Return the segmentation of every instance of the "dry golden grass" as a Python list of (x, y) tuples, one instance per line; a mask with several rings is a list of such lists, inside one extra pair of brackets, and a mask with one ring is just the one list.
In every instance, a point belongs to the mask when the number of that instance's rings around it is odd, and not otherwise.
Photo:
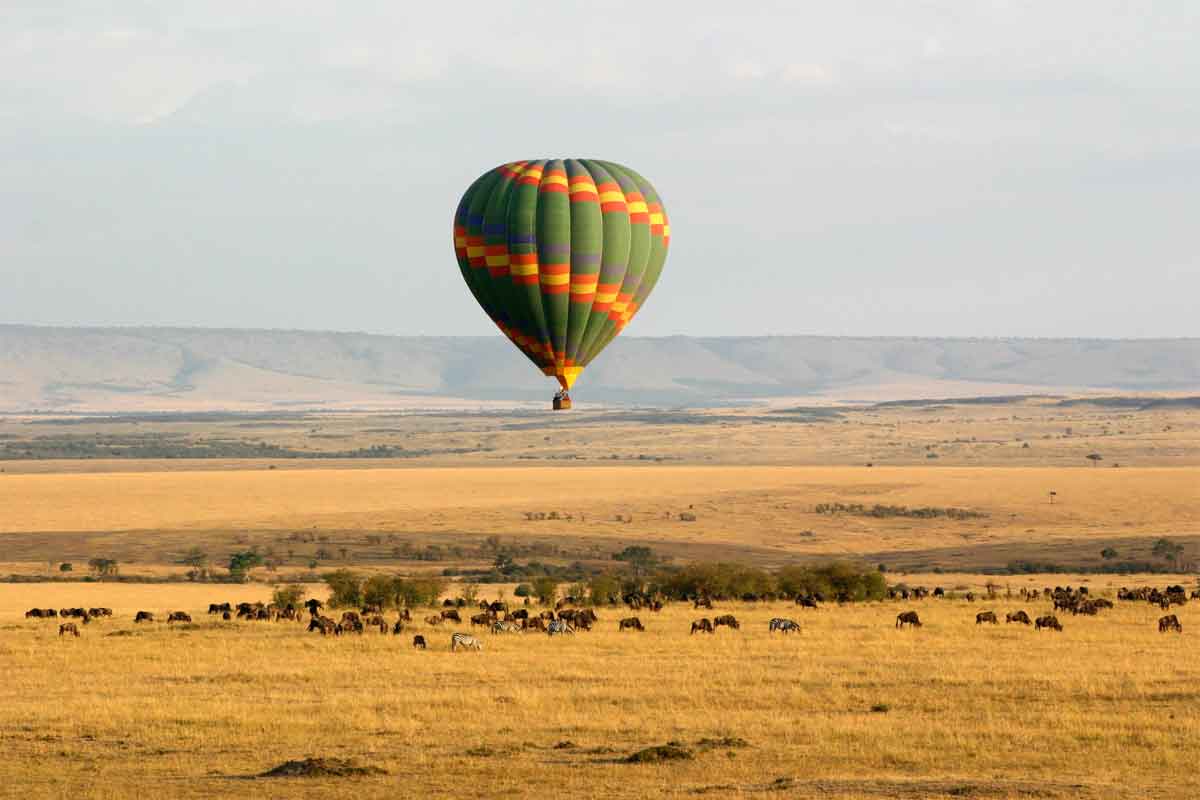
[[(427, 541), (476, 542), (485, 535), (544, 539), (579, 548), (594, 547), (604, 557), (623, 542), (644, 542), (676, 555), (751, 559), (768, 565), (803, 557), (856, 556), (906, 569), (1003, 567), (1010, 559), (1038, 557), (1070, 563), (1098, 563), (1100, 548), (1114, 542), (1125, 558), (1148, 558), (1149, 544), (1159, 536), (1192, 537), (1200, 526), (1200, 504), (1195, 503), (1200, 467), (1105, 469), (1100, 468), (665, 466), (329, 469), (6, 475), (0, 483), (4, 493), (3, 530), (23, 535), (7, 537), (7, 561), (26, 561), (45, 571), (47, 559), (103, 556), (144, 563), (170, 563), (195, 544), (218, 550), (231, 549), (230, 531), (245, 536), (243, 543), (297, 550), (293, 564), (305, 562), (318, 544), (293, 548), (285, 538), (296, 531), (325, 533), (354, 552), (364, 553), (367, 534), (414, 536)], [(815, 504), (827, 502), (962, 507), (986, 513), (985, 520), (885, 518), (815, 514)], [(526, 521), (525, 510), (570, 512), (573, 521)], [(391, 547), (385, 542), (370, 559), (386, 559)], [(678, 512), (691, 509), (696, 522), (680, 522)]]
[[(320, 638), (294, 623), (213, 623), (201, 613), (209, 600), (234, 599), (233, 588), (29, 585), (0, 591), (0, 710), (0, 795), (38, 797), (376, 797), (421, 796), (738, 797), (775, 787), (767, 796), (878, 797), (1188, 797), (1200, 790), (1199, 664), (1195, 639), (1200, 620), (1185, 606), (1183, 636), (1156, 633), (1157, 608), (1124, 604), (1098, 618), (1065, 618), (1061, 636), (1008, 625), (975, 627), (973, 613), (984, 608), (1046, 611), (1044, 604), (947, 602), (887, 603), (802, 612), (794, 607), (728, 604), (705, 614), (735, 613), (744, 628), (707, 637), (686, 635), (692, 610), (676, 605), (657, 615), (643, 611), (646, 634), (616, 633), (623, 609), (602, 609), (598, 630), (571, 638), (484, 635), (484, 653), (448, 653), (449, 630), (415, 627), (431, 641), (429, 652), (412, 651), (408, 636)], [(248, 779), (285, 760), (322, 755), (342, 756), (385, 768), (389, 775), (356, 779)], [(25, 606), (93, 603), (121, 608), (117, 618), (86, 626), (80, 639), (58, 640), (54, 623), (21, 619)], [(697, 749), (696, 760), (638, 767), (615, 762), (637, 748), (672, 740)], [(159, 612), (180, 607), (198, 614), (194, 627), (132, 626), (128, 613), (146, 605)], [(805, 631), (798, 637), (768, 636), (766, 621), (776, 613), (799, 618)], [(918, 630), (894, 630), (897, 611), (917, 607), (926, 625)], [(700, 739), (743, 738), (749, 747), (697, 748)]]

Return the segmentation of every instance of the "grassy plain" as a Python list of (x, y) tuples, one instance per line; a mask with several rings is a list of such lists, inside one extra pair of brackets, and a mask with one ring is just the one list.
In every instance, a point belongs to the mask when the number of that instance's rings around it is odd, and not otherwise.
[[(1159, 635), (1153, 623), (1160, 612), (1144, 604), (1124, 604), (1098, 618), (1065, 618), (1063, 634), (1041, 633), (1017, 625), (975, 626), (973, 613), (984, 608), (1048, 611), (1044, 603), (934, 601), (868, 604), (803, 612), (786, 605), (719, 604), (712, 614), (735, 613), (744, 627), (710, 636), (688, 636), (688, 623), (699, 614), (680, 604), (642, 618), (649, 629), (642, 634), (616, 632), (623, 609), (602, 609), (598, 630), (571, 638), (485, 636), (483, 653), (448, 653), (449, 630), (418, 625), (400, 637), (371, 635), (324, 639), (293, 623), (219, 623), (202, 615), (207, 600), (237, 599), (255, 588), (39, 585), (0, 589), (0, 709), (0, 795), (27, 797), (386, 797), (578, 796), (583, 797), (1185, 797), (1200, 791), (1199, 666), (1194, 629), (1200, 619), (1183, 609), (1184, 635)], [(118, 609), (116, 618), (86, 626), (80, 639), (58, 639), (54, 623), (21, 619), (27, 605), (72, 605), (104, 596)], [(360, 778), (272, 779), (253, 777), (282, 762), (312, 756), (337, 756), (380, 767), (388, 774)], [(670, 741), (684, 743), (696, 759), (659, 765), (620, 764), (631, 751)], [(132, 626), (131, 611), (147, 605), (159, 612), (180, 607), (196, 614), (197, 625)], [(800, 618), (804, 631), (794, 638), (767, 634), (767, 619), (778, 614)], [(895, 613), (916, 607), (926, 624), (920, 630), (895, 630)], [(423, 632), (432, 644), (426, 653), (408, 647), (411, 632)]]
[[(1116, 407), (1037, 401), (819, 409), (551, 414), (286, 414), (275, 417), (0, 418), (0, 575), (60, 578), (59, 562), (74, 561), (77, 579), (91, 557), (117, 559), (123, 576), (179, 577), (184, 554), (197, 546), (219, 567), (232, 552), (255, 547), (279, 563), (276, 572), (256, 568), (248, 585), (30, 583), (0, 585), (0, 796), (125, 798), (152, 792), (169, 797), (531, 797), (1182, 797), (1200, 790), (1200, 663), (1193, 603), (1181, 609), (1183, 636), (1156, 633), (1157, 608), (1125, 603), (1097, 618), (1066, 618), (1063, 635), (973, 624), (978, 609), (1047, 611), (1046, 604), (938, 602), (868, 604), (801, 613), (795, 607), (729, 604), (708, 614), (735, 613), (743, 630), (689, 638), (690, 608), (643, 615), (645, 634), (617, 634), (618, 609), (602, 610), (599, 630), (570, 639), (485, 637), (485, 653), (450, 654), (447, 629), (425, 629), (432, 650), (414, 653), (407, 636), (322, 639), (297, 626), (214, 622), (201, 613), (210, 601), (266, 599), (272, 581), (339, 567), (409, 574), (490, 563), (489, 536), (521, 551), (517, 559), (611, 565), (615, 549), (645, 543), (672, 560), (729, 559), (768, 565), (840, 557), (888, 566), (891, 580), (976, 590), (991, 578), (980, 573), (1021, 559), (1094, 569), (1109, 546), (1125, 561), (1154, 561), (1152, 542), (1169, 536), (1195, 561), (1200, 545), (1200, 410)], [(324, 754), (379, 765), (387, 775), (354, 779), (257, 779), (252, 777), (286, 760)], [(1067, 574), (994, 577), (1004, 589), (1084, 582), (1098, 593), (1133, 583), (1195, 582), (1195, 575), (1115, 576)], [(56, 624), (21, 617), (30, 606), (112, 606), (118, 616), (86, 626), (80, 639), (58, 639)], [(820, 503), (964, 508), (983, 516), (964, 519), (817, 513)], [(638, 747), (679, 740), (696, 752), (696, 760), (633, 767), (619, 761)], [(195, 626), (131, 625), (138, 609), (197, 613)], [(777, 613), (803, 620), (800, 638), (769, 637), (765, 622)], [(895, 631), (895, 613), (913, 606), (927, 623), (920, 631)], [(227, 452), (293, 452), (292, 458), (195, 456)], [(90, 456), (66, 460), (38, 457), (73, 448)], [(141, 458), (145, 448), (173, 448), (171, 458)], [(745, 746), (697, 744), (725, 737), (745, 739)], [(416, 560), (430, 544), (443, 548), (437, 560)]]

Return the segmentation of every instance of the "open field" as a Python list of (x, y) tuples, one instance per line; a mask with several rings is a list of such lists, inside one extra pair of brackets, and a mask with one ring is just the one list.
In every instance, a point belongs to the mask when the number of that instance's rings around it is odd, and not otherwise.
[[(510, 541), (541, 541), (559, 558), (598, 559), (629, 543), (645, 543), (676, 557), (740, 558), (770, 565), (814, 557), (856, 557), (906, 570), (999, 568), (1016, 558), (1099, 565), (1101, 548), (1113, 545), (1124, 559), (1147, 559), (1152, 541), (1165, 535), (1190, 545), (1200, 539), (1200, 467), (1150, 468), (873, 467), (704, 467), (658, 466), (256, 470), (3, 475), (3, 560), (44, 571), (49, 561), (110, 557), (127, 564), (126, 572), (176, 563), (191, 546), (200, 546), (217, 558), (252, 544), (276, 550), (284, 570), (298, 568), (323, 549), (322, 565), (357, 563), (380, 566), (402, 564), (401, 544), (458, 543), (470, 548), (491, 534)], [(983, 516), (972, 519), (889, 517), (815, 511), (819, 503), (963, 508)], [(557, 512), (565, 519), (528, 521), (530, 512)], [(695, 514), (695, 522), (680, 521), (680, 512)]]
[[(984, 608), (1048, 611), (1048, 604), (999, 599), (993, 605), (955, 601), (888, 602), (802, 612), (789, 605), (720, 604), (707, 614), (735, 613), (743, 629), (689, 637), (690, 607), (675, 604), (659, 614), (641, 612), (647, 632), (619, 634), (615, 622), (628, 611), (602, 608), (597, 630), (561, 640), (539, 635), (485, 636), (483, 653), (448, 653), (449, 630), (417, 624), (402, 636), (319, 637), (295, 623), (214, 623), (202, 613), (206, 600), (236, 599), (232, 588), (41, 585), (0, 587), (0, 656), (7, 678), (0, 685), (0, 795), (26, 797), (131, 797), (150, 792), (175, 797), (594, 796), (617, 797), (965, 797), (1185, 797), (1200, 791), (1200, 730), (1196, 618), (1189, 605), (1180, 610), (1185, 634), (1160, 635), (1153, 624), (1161, 612), (1143, 603), (1124, 603), (1096, 618), (1065, 617), (1063, 634), (1039, 633), (1018, 625), (975, 626), (973, 613)], [(99, 599), (106, 592), (118, 616), (84, 627), (82, 638), (58, 640), (54, 623), (20, 618), (28, 605), (67, 605)], [(279, 763), (311, 756), (339, 756), (387, 770), (379, 777), (313, 779), (252, 778)], [(634, 749), (678, 741), (695, 752), (695, 760), (648, 766), (619, 763)], [(144, 603), (159, 612), (180, 607), (193, 612), (198, 624), (132, 626), (129, 614)], [(781, 614), (802, 620), (800, 636), (767, 635), (767, 618)], [(894, 630), (895, 613), (916, 607), (926, 624), (919, 630)], [(432, 647), (424, 653), (408, 647), (411, 632), (424, 632)]]

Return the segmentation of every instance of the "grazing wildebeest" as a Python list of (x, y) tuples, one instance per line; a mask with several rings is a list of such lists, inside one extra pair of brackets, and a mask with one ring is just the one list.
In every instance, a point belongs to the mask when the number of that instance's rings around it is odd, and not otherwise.
[(230, 621), (232, 618), (231, 612), (227, 610), (222, 612), (221, 616), (223, 621)]
[(736, 630), (741, 628), (736, 618), (732, 615), (722, 615), (714, 619), (713, 622), (714, 627), (726, 626)]
[(382, 607), (378, 604), (373, 604), (369, 603), (363, 605), (360, 611), (363, 616), (371, 615), (372, 616), (382, 613)]
[(993, 611), (977, 612), (976, 619), (976, 623), (977, 625), (985, 623), (998, 624), (998, 619), (996, 615)]
[(371, 627), (378, 628), (381, 634), (386, 634), (388, 631), (388, 625), (381, 614), (375, 614), (365, 621), (365, 624)]
[(797, 605), (801, 606), (803, 608), (818, 609), (818, 602), (816, 598), (810, 595), (806, 595), (804, 596), (798, 596), (795, 601)]
[(897, 616), (896, 627), (901, 629), (906, 625), (913, 627), (921, 627), (922, 624), (916, 611), (907, 611), (901, 613)]
[(525, 628), (527, 630), (546, 631), (546, 621), (538, 615), (534, 617), (530, 617), (524, 620)]
[(528, 609), (519, 609), (511, 614), (511, 619), (518, 620), (527, 619), (529, 616)]
[(316, 617), (318, 615), (317, 611), (324, 607), (322, 602), (314, 598), (305, 601), (304, 605), (309, 611), (311, 616)]
[(712, 609), (712, 602), (710, 598), (706, 597), (698, 597), (694, 599), (694, 610), (697, 610), (701, 608)]
[(799, 623), (793, 620), (784, 618), (772, 618), (769, 623), (769, 634), (778, 630), (783, 633), (800, 632), (800, 627)]
[(1035, 630), (1041, 630), (1043, 629), (1061, 631), (1063, 630), (1061, 624), (1055, 615), (1045, 615), (1036, 619), (1035, 624)]
[(24, 613), (25, 618), (43, 618), (45, 615), (42, 609), (38, 608), (33, 608)]
[(232, 613), (233, 609), (232, 605), (227, 602), (223, 603), (210, 603), (208, 609), (208, 614), (212, 615), (215, 614), (223, 614), (227, 612)]
[(135, 616), (134, 623), (149, 622), (153, 622), (155, 618), (153, 613), (146, 611), (138, 611)]
[(404, 631), (405, 627), (403, 619), (399, 619), (392, 625), (392, 631), (393, 635), (399, 635)]
[(619, 621), (619, 631), (632, 630), (643, 631), (646, 630), (638, 617), (629, 617)]
[(1168, 631), (1173, 630), (1178, 633), (1182, 633), (1182, 626), (1176, 614), (1172, 614), (1161, 617), (1158, 622), (1158, 629), (1160, 633), (1164, 633)]
[(181, 611), (176, 611), (174, 612), (170, 612), (167, 620), (168, 624), (176, 622), (180, 622), (189, 623), (193, 621), (189, 614)]
[(341, 626), (331, 618), (320, 616), (313, 616), (310, 620), (307, 630), (310, 632), (316, 631), (320, 633), (324, 636), (329, 635), (340, 635), (341, 631)]
[(417, 634), (413, 638), (412, 646), (416, 649), (426, 649), (426, 641), (423, 635)]
[(702, 618), (691, 623), (690, 635), (694, 634), (698, 631), (712, 634), (714, 630), (712, 623), (708, 618)]
[(933, 596), (936, 598), (944, 598), (945, 592), (943, 588), (944, 587), (935, 587), (933, 591)]
[(1031, 620), (1024, 610), (1019, 610), (1015, 612), (1010, 612), (1006, 614), (1006, 623), (1011, 623), (1015, 622), (1027, 625), (1031, 624)]
[(59, 636), (61, 637), (66, 634), (71, 634), (76, 637), (80, 636), (79, 630), (75, 623), (64, 623), (59, 626)]
[(460, 624), (462, 620), (457, 609), (449, 609), (440, 611), (441, 617), (445, 620), (450, 620)]
[(470, 617), (470, 622), (472, 626), (489, 626), (493, 623), (493, 619), (490, 614), (484, 613), (477, 614)]
[(454, 632), (451, 638), (451, 650), (456, 651), (461, 648), (464, 649), (472, 649), (478, 651), (482, 651), (482, 643), (473, 636), (459, 632)]
[(425, 619), (426, 623), (431, 626), (436, 626), (441, 624), (445, 620), (439, 615), (432, 615)]

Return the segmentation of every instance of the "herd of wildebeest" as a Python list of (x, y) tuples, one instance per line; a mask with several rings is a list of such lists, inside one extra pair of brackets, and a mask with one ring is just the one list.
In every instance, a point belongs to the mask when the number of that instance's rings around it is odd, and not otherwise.
[[(473, 629), (478, 627), (496, 634), (543, 633), (552, 636), (591, 630), (600, 621), (594, 608), (581, 608), (575, 597), (566, 597), (556, 603), (554, 610), (537, 610), (526, 607), (511, 609), (506, 602), (477, 601), (477, 614), (466, 610), (471, 605), (465, 598), (445, 599), (439, 612), (424, 617), (423, 622), (432, 628), (447, 624), (463, 624), (463, 613)], [(344, 610), (338, 619), (323, 614), (324, 602), (311, 598), (300, 605), (265, 603), (211, 603), (207, 612), (224, 620), (288, 621), (306, 625), (306, 630), (330, 637), (376, 630), (383, 634), (402, 635), (414, 621), (410, 608), (400, 608), (394, 622), (386, 620), (382, 606), (368, 603), (358, 610)], [(1025, 601), (1051, 600), (1055, 612), (1092, 615), (1113, 607), (1113, 601), (1091, 595), (1086, 587), (1066, 587), (1020, 590), (1019, 597)], [(84, 625), (114, 615), (109, 608), (33, 608), (25, 613), (26, 618), (59, 619), (59, 636), (80, 636), (78, 621)], [(1189, 595), (1184, 586), (1173, 585), (1161, 590), (1153, 587), (1121, 588), (1116, 595), (1119, 601), (1152, 603), (1165, 611), (1188, 603)], [(630, 594), (608, 600), (611, 606), (625, 605), (631, 611), (661, 612), (668, 599), (656, 595)], [(1023, 609), (1005, 613), (1005, 623), (1032, 624), (1036, 630), (1063, 631), (1062, 624), (1053, 612), (1032, 620)], [(730, 613), (709, 618), (704, 617), (691, 622), (690, 633), (714, 634), (718, 628), (741, 629), (738, 620)], [(899, 601), (948, 597), (943, 588), (893, 587), (888, 590), (889, 599)], [(704, 595), (687, 599), (695, 610), (712, 609), (714, 601), (775, 601), (777, 597)], [(799, 621), (775, 616), (769, 621), (768, 632), (792, 633), (802, 630)], [(482, 644), (472, 636), (457, 632), (451, 636), (451, 649), (482, 649)], [(827, 601), (819, 592), (794, 597), (794, 603), (801, 608), (818, 609)], [(897, 615), (896, 628), (923, 626), (918, 613), (909, 609)], [(1182, 633), (1182, 624), (1175, 613), (1160, 617), (1158, 631)], [(617, 621), (619, 631), (646, 631), (640, 616), (626, 616)], [(1000, 624), (997, 612), (988, 609), (975, 614), (975, 624)], [(192, 623), (192, 617), (184, 611), (171, 611), (164, 616), (167, 624)], [(137, 611), (134, 624), (154, 623), (159, 618), (151, 611)], [(425, 634), (414, 634), (412, 643), (415, 648), (426, 649)], [(962, 596), (970, 603), (979, 599), (969, 591)], [(1190, 599), (1200, 599), (1200, 589), (1192, 590)], [(833, 602), (847, 602), (845, 597), (834, 597)], [(996, 594), (990, 592), (985, 599), (996, 600)]]

